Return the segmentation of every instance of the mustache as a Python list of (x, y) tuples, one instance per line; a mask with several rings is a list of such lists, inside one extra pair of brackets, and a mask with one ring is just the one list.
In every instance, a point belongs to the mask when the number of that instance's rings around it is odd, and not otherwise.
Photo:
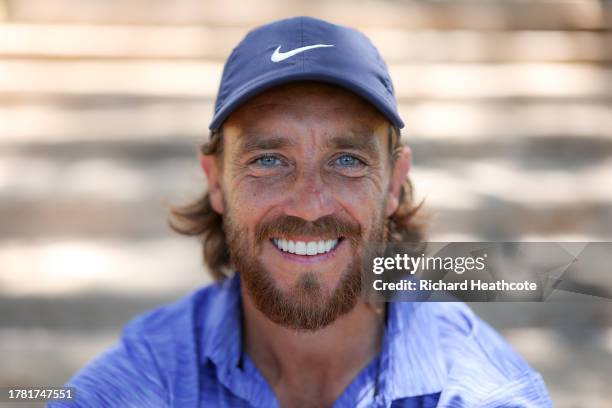
[(308, 221), (298, 217), (292, 216), (282, 216), (263, 222), (256, 227), (255, 234), (256, 242), (260, 243), (272, 238), (284, 238), (293, 235), (310, 235), (330, 239), (334, 239), (342, 236), (354, 242), (358, 240), (362, 233), (360, 225), (356, 223), (344, 220), (332, 215), (326, 215), (314, 221)]

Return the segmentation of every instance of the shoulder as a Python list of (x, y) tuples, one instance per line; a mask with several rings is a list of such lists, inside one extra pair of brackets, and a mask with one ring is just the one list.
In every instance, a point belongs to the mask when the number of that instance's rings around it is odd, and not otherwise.
[(206, 325), (208, 320), (216, 316), (215, 310), (226, 307), (228, 294), (231, 284), (229, 280), (224, 282), (212, 284), (201, 288), (173, 302), (150, 310), (134, 318), (124, 328), (121, 335), (125, 338), (140, 337), (156, 343), (164, 340), (164, 336), (176, 337), (176, 333), (194, 329), (202, 325)]
[(447, 370), (447, 388), (443, 391), (441, 401), (464, 400), (465, 406), (497, 406), (502, 405), (547, 407), (551, 405), (545, 386), (540, 375), (530, 367), (526, 361), (490, 326), (476, 315), (468, 306), (460, 302), (447, 302), (445, 303), (426, 303), (430, 309), (437, 326), (440, 348)]
[(444, 303), (427, 303), (431, 309), (437, 325), (442, 351), (446, 358), (449, 370), (460, 364), (462, 360), (457, 357), (461, 356), (470, 357), (473, 365), (480, 365), (496, 371), (504, 378), (515, 378), (532, 369), (525, 361), (497, 332), (481, 319), (466, 305), (460, 302), (448, 302)]
[[(187, 383), (189, 378), (197, 379), (197, 338), (198, 326), (206, 323), (206, 312), (223, 294), (226, 289), (222, 284), (215, 284), (199, 289), (176, 301), (153, 309), (134, 318), (123, 328), (119, 341), (84, 367), (71, 378), (66, 385), (76, 388), (76, 401), (69, 407), (100, 407), (109, 406), (158, 407), (169, 406), (170, 395), (176, 403), (176, 393), (181, 391), (174, 380), (179, 376)], [(63, 405), (51, 403), (50, 407), (55, 408)]]

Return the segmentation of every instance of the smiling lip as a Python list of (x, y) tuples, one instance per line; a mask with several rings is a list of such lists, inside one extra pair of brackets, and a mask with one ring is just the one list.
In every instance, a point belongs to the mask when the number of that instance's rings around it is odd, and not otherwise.
[(308, 263), (319, 262), (332, 256), (342, 244), (344, 240), (341, 236), (340, 238), (328, 240), (303, 241), (279, 239), (275, 238), (270, 240), (270, 243), (281, 253), (284, 258), (302, 263)]

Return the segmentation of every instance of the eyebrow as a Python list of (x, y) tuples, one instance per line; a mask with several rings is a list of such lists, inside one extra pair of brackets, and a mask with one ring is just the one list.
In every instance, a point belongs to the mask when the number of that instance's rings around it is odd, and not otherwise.
[(371, 132), (366, 133), (362, 132), (351, 132), (348, 134), (336, 136), (330, 139), (327, 144), (327, 148), (340, 149), (349, 149), (361, 151), (372, 157), (377, 157), (380, 151), (378, 140)]
[[(375, 157), (379, 154), (380, 148), (378, 140), (371, 132), (355, 131), (350, 131), (340, 135), (334, 136), (327, 141), (326, 147), (332, 149), (347, 149), (361, 151), (370, 156)], [(296, 142), (289, 137), (285, 136), (263, 136), (259, 134), (251, 133), (244, 133), (240, 139), (239, 146), (239, 150), (241, 154), (265, 150), (277, 150), (289, 147), (295, 146)]]
[(295, 145), (294, 141), (287, 137), (277, 136), (262, 136), (258, 134), (243, 134), (240, 143), (239, 148), (241, 153), (246, 153), (263, 150), (277, 150)]

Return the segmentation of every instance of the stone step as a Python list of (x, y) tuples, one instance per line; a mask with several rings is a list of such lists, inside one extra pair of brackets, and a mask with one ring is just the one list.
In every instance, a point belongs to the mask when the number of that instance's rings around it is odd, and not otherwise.
[[(41, 61), (40, 60), (5, 60), (0, 67), (0, 96), (28, 94), (77, 95), (107, 95), (215, 98), (223, 64), (210, 62), (126, 61)], [(440, 63), (436, 64), (405, 64), (391, 65), (390, 70), (399, 99), (413, 98), (440, 99), (502, 98), (610, 98), (612, 94), (612, 68), (590, 64), (537, 63), (499, 64), (478, 64)]]
[(249, 27), (289, 16), (306, 15), (330, 19), (337, 23), (355, 26), (382, 26), (387, 27), (447, 29), (451, 28), (492, 30), (507, 29), (609, 29), (612, 20), (610, 8), (606, 2), (592, 1), (503, 1), (445, 0), (433, 2), (412, 2), (363, 0), (357, 8), (351, 0), (320, 1), (284, 0), (259, 1), (255, 0), (184, 0), (169, 2), (162, 0), (132, 0), (128, 2), (120, 0), (93, 1), (71, 0), (7, 0), (3, 18), (9, 21), (94, 24), (155, 24), (159, 25), (200, 24)]
[[(16, 23), (0, 25), (0, 58), (13, 58), (68, 59), (72, 61), (87, 59), (177, 59), (210, 60), (222, 63), (250, 28), (227, 26), (167, 26), (35, 24)], [(388, 63), (425, 62), (612, 62), (612, 36), (609, 32), (589, 31), (524, 31), (420, 30), (383, 27), (367, 27), (364, 31), (372, 40)]]
[[(0, 100), (0, 148), (33, 143), (57, 143), (111, 141), (119, 142), (131, 140), (146, 143), (154, 141), (185, 142), (204, 140), (208, 134), (208, 125), (214, 109), (212, 100), (196, 98), (144, 98), (82, 95), (67, 97), (40, 97), (24, 96)], [(461, 143), (472, 146), (501, 140), (516, 143), (517, 138), (547, 138), (565, 136), (586, 139), (591, 138), (612, 139), (612, 104), (607, 100), (588, 99), (584, 100), (542, 99), (528, 99), (476, 100), (400, 100), (399, 111), (406, 124), (403, 133), (409, 141), (416, 139)]]
[[(81, 295), (91, 298), (92, 305), (96, 304), (95, 297), (107, 293), (134, 298), (168, 296), (207, 284), (211, 279), (202, 265), (201, 248), (196, 240), (185, 239), (169, 233), (140, 239), (129, 237), (102, 238), (92, 231), (81, 236), (61, 237), (45, 237), (42, 231), (34, 240), (25, 240), (25, 236), (2, 240), (0, 247), (0, 296), (36, 296), (55, 297)], [(3, 316), (2, 320), (15, 320), (9, 316)]]
[[(206, 284), (210, 283), (210, 279), (206, 275), (201, 282), (185, 282), (179, 291), (170, 290), (160, 294), (154, 294), (138, 291), (131, 293), (125, 293), (120, 289), (121, 281), (115, 282), (115, 287), (103, 291), (95, 292), (86, 289), (76, 292), (64, 292), (60, 294), (51, 292), (46, 293), (38, 289), (32, 291), (28, 294), (17, 295), (10, 290), (3, 293), (0, 299), (0, 309), (4, 312), (0, 321), (0, 332), (8, 335), (7, 329), (21, 330), (34, 329), (51, 330), (66, 334), (73, 333), (77, 330), (88, 333), (104, 335), (111, 331), (119, 331), (133, 316), (147, 311), (157, 306), (171, 302)], [(171, 275), (176, 271), (168, 270), (167, 274)], [(159, 279), (155, 275), (152, 280)]]

